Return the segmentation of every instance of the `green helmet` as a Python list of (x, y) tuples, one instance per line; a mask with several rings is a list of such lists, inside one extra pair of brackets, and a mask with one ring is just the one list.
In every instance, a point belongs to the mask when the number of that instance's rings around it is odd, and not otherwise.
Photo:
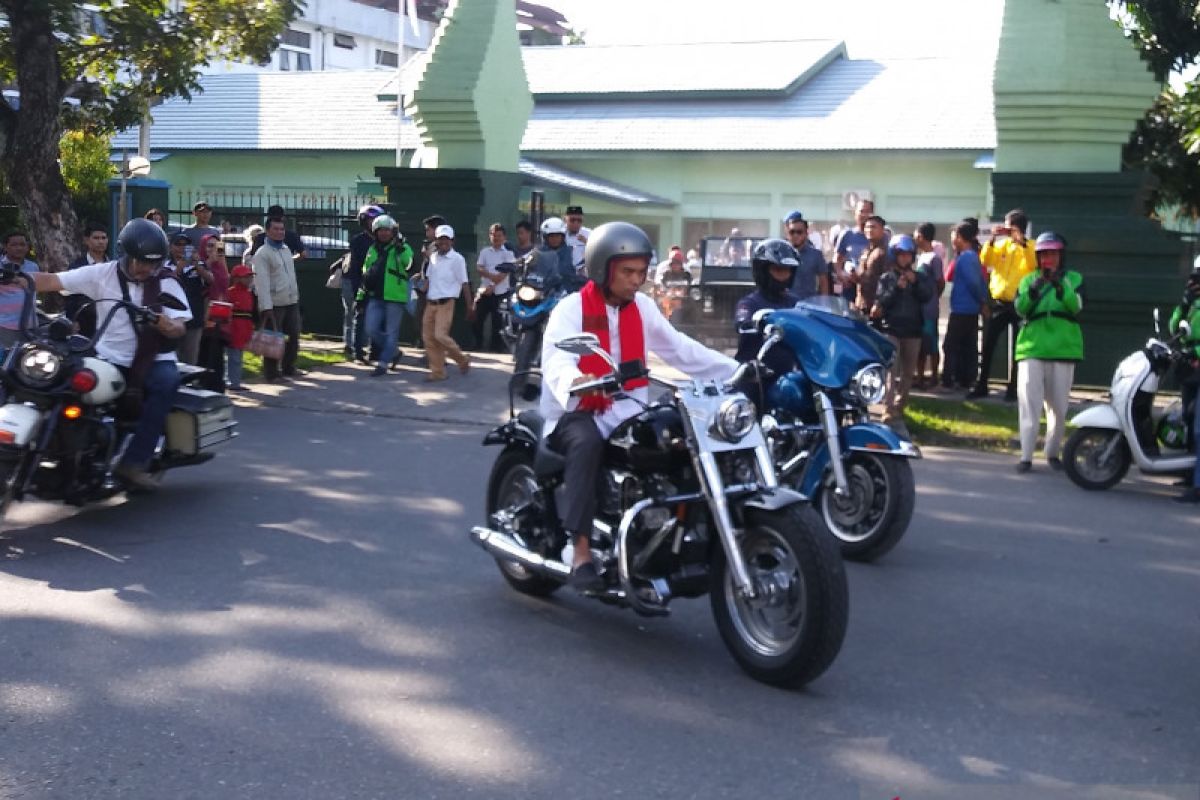
[(1182, 405), (1177, 402), (1170, 407), (1160, 420), (1156, 432), (1156, 436), (1161, 446), (1173, 449), (1187, 449), (1187, 426), (1183, 416)]
[(371, 226), (372, 233), (384, 228), (389, 228), (394, 230), (398, 229), (398, 225), (394, 219), (388, 215), (384, 214), (375, 218)]

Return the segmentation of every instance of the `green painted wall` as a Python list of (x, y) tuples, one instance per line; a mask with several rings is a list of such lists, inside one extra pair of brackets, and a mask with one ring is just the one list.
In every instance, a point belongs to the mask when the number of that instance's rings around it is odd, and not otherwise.
[(219, 151), (178, 151), (153, 164), (151, 177), (171, 183), (171, 202), (175, 202), (178, 191), (241, 190), (252, 192), (312, 192), (318, 190), (354, 194), (359, 179), (374, 181), (374, 167), (394, 163), (395, 155), (393, 151), (376, 151), (315, 153)]

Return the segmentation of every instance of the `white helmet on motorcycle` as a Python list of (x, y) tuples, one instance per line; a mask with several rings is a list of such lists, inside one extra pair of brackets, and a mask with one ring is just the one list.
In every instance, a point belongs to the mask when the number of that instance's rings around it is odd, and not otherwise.
[(550, 217), (543, 222), (540, 229), (543, 238), (553, 234), (560, 234), (565, 236), (567, 233), (566, 225), (562, 219), (558, 217)]

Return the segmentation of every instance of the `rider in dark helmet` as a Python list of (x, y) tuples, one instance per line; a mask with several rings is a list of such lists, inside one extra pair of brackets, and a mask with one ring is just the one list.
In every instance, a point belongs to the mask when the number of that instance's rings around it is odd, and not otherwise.
[(347, 360), (358, 360), (367, 364), (365, 349), (365, 300), (360, 302), (358, 296), (362, 281), (364, 260), (374, 240), (372, 229), (373, 221), (385, 213), (381, 205), (367, 204), (358, 209), (357, 220), (362, 230), (351, 239), (349, 246), (349, 263), (344, 270), (341, 291), (344, 312), (343, 325), (344, 355)]
[[(166, 233), (155, 223), (145, 219), (133, 219), (122, 230), (117, 240), (123, 255), (118, 259), (58, 273), (35, 273), (35, 288), (40, 292), (68, 292), (85, 296), (96, 302), (98, 318), (102, 326), (112, 310), (111, 298), (123, 298), (135, 305), (148, 307), (160, 313), (151, 325), (136, 320), (133, 312), (118, 309), (94, 347), (99, 357), (121, 368), (127, 379), (126, 399), (142, 400), (138, 424), (115, 473), (129, 488), (150, 491), (158, 487), (147, 470), (162, 432), (180, 381), (174, 347), (191, 316), (184, 291), (172, 272), (163, 268), (169, 249)], [(163, 296), (170, 295), (184, 307), (182, 311), (161, 305)]]
[(558, 349), (557, 342), (584, 333), (594, 333), (603, 349), (619, 362), (640, 361), (645, 365), (648, 352), (653, 352), (669, 365), (699, 380), (728, 379), (737, 366), (732, 360), (695, 342), (672, 327), (649, 296), (639, 290), (646, 280), (653, 248), (646, 234), (631, 223), (615, 222), (598, 226), (588, 239), (584, 255), (589, 281), (580, 291), (564, 297), (551, 313), (545, 331), (542, 357), (543, 377), (540, 411), (545, 421), (542, 432), (553, 449), (566, 456), (562, 500), (559, 507), (564, 530), (570, 535), (574, 550), (571, 584), (583, 592), (601, 589), (605, 583), (591, 559), (589, 541), (597, 506), (598, 482), (605, 440), (621, 422), (640, 413), (649, 399), (648, 382), (643, 378), (626, 382), (625, 391), (632, 400), (595, 393), (579, 398), (571, 396), (572, 386), (611, 373), (603, 358), (595, 354), (581, 356)]
[(736, 306), (734, 324), (739, 333), (739, 346), (735, 357), (740, 363), (753, 358), (763, 343), (760, 332), (749, 330), (755, 313), (764, 309), (781, 309), (794, 307), (801, 300), (791, 289), (799, 263), (798, 253), (791, 245), (781, 239), (771, 238), (759, 243), (752, 252), (752, 275), (758, 289), (739, 300)]
[(1182, 503), (1200, 503), (1200, 396), (1200, 317), (1200, 257), (1197, 257), (1194, 267), (1187, 279), (1181, 301), (1173, 312), (1168, 325), (1168, 332), (1173, 335), (1178, 333), (1184, 320), (1188, 321), (1192, 333), (1181, 343), (1188, 357), (1179, 367), (1179, 377), (1182, 391), (1184, 411), (1188, 416), (1191, 438), (1196, 456), (1196, 464), (1189, 486), (1176, 500)]

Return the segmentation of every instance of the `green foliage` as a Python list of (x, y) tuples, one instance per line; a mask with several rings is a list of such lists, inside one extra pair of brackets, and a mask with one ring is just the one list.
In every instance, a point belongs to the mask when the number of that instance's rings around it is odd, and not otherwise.
[(60, 140), (60, 161), (67, 189), (77, 201), (82, 200), (89, 202), (102, 201), (107, 193), (107, 181), (116, 175), (116, 170), (109, 158), (109, 144), (106, 137), (80, 131), (70, 131)]
[(1172, 71), (1181, 71), (1193, 64), (1200, 53), (1200, 13), (1194, 0), (1110, 0), (1110, 4), (1128, 35), (1136, 41), (1145, 59), (1159, 81), (1165, 81)]

